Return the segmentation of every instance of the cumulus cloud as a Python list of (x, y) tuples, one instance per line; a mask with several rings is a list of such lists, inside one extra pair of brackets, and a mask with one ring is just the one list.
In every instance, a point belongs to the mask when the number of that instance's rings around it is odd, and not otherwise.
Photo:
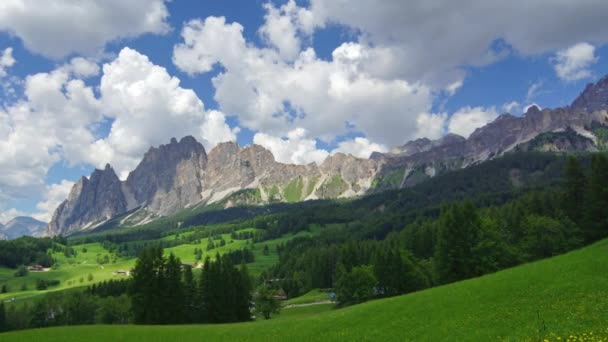
[(49, 223), (55, 210), (67, 197), (74, 184), (74, 182), (63, 180), (60, 183), (48, 185), (45, 192), (44, 197), (42, 201), (38, 203), (36, 207), (38, 212), (32, 216), (41, 221)]
[(278, 51), (273, 49), (259, 48), (247, 43), (242, 34), (243, 28), (239, 23), (226, 23), (225, 18), (209, 17), (203, 21), (194, 20), (186, 24), (182, 32), (184, 42), (175, 46), (173, 60), (178, 68), (191, 74), (210, 72), (217, 63), (225, 69), (214, 77), (215, 98), (223, 112), (238, 116), (240, 124), (251, 129), (282, 137), (298, 127), (306, 128), (310, 135), (328, 141), (351, 131), (362, 132), (370, 139), (386, 145), (400, 144), (416, 136), (418, 132), (418, 117), (431, 110), (431, 90), (423, 84), (409, 82), (400, 79), (376, 77), (368, 62), (375, 49), (356, 43), (345, 43), (333, 50), (331, 62), (319, 59), (312, 47), (302, 51), (292, 63), (285, 62)]
[(224, 115), (218, 111), (206, 112), (203, 103), (191, 89), (181, 88), (179, 79), (170, 75), (165, 68), (154, 64), (145, 56), (132, 49), (124, 48), (115, 60), (103, 66), (103, 74), (100, 87), (101, 97), (100, 101), (105, 115), (114, 120), (108, 136), (95, 142), (91, 147), (89, 162), (100, 167), (109, 161), (119, 173), (123, 177), (137, 165), (146, 150), (151, 146), (165, 143), (172, 137), (195, 136), (209, 149), (219, 142), (235, 140), (237, 130), (233, 130), (226, 124)]
[(35, 0), (11, 0), (0, 2), (0, 31), (6, 31), (20, 38), (26, 47), (31, 51), (55, 58), (63, 57), (72, 53), (91, 55), (99, 53), (108, 42), (124, 38), (135, 37), (145, 33), (165, 33), (170, 29), (166, 21), (169, 14), (165, 4), (166, 0), (132, 0), (128, 1), (114, 0), (93, 0), (84, 2), (67, 0), (47, 0), (43, 2)]
[(291, 60), (295, 59), (301, 50), (302, 38), (308, 38), (313, 31), (315, 26), (314, 17), (309, 10), (297, 6), (294, 0), (290, 0), (279, 8), (277, 8), (271, 3), (266, 3), (264, 7), (266, 11), (265, 22), (258, 31), (262, 38), (269, 44), (277, 49), (282, 58), (286, 60)]
[(526, 0), (516, 0), (505, 2), (494, 2), (490, 5), (484, 0), (467, 0), (461, 1), (439, 0), (432, 3), (422, 0), (408, 1), (405, 7), (402, 0), (369, 1), (364, 0), (311, 0), (310, 10), (316, 20), (340, 24), (359, 32), (359, 40), (361, 44), (384, 49), (389, 57), (383, 59), (387, 71), (409, 80), (422, 80), (438, 86), (446, 86), (463, 77), (458, 68), (468, 65), (482, 65), (490, 63), (513, 51), (525, 56), (551, 52), (585, 40), (599, 45), (608, 42), (608, 28), (605, 24), (605, 19), (608, 14), (608, 4), (600, 0), (561, 1), (545, 0), (530, 1)]
[(565, 81), (575, 81), (591, 77), (590, 66), (594, 64), (598, 61), (598, 57), (595, 56), (595, 47), (588, 43), (582, 42), (565, 49), (558, 51), (555, 57), (555, 61), (554, 68), (559, 78)]
[(444, 134), (447, 114), (443, 113), (438, 114), (422, 113), (417, 118), (417, 132), (415, 137), (418, 138), (425, 137), (431, 139), (438, 139)]
[(468, 138), (474, 130), (487, 124), (495, 119), (499, 115), (494, 107), (487, 108), (479, 107), (467, 107), (462, 108), (453, 114), (450, 118), (448, 126), (448, 131)]
[(96, 62), (91, 60), (80, 57), (76, 57), (71, 60), (69, 64), (65, 66), (66, 70), (72, 73), (77, 77), (86, 78), (98, 75), (100, 70)]
[(263, 133), (256, 133), (253, 139), (254, 144), (262, 146), (271, 151), (278, 162), (293, 164), (306, 164), (314, 162), (318, 164), (322, 163), (329, 154), (326, 150), (317, 149), (316, 140), (309, 138), (309, 132), (302, 128), (296, 128), (288, 133), (284, 138), (277, 137)]
[(502, 108), (504, 112), (511, 114), (517, 114), (521, 113), (521, 105), (519, 102), (515, 101), (511, 101), (502, 105)]
[(373, 152), (387, 152), (388, 150), (386, 146), (374, 143), (370, 141), (366, 138), (360, 137), (356, 137), (355, 139), (343, 141), (339, 143), (337, 148), (332, 151), (332, 154), (339, 152), (352, 155), (359, 158), (369, 158)]
[(13, 66), (16, 62), (16, 61), (12, 55), (13, 51), (14, 50), (10, 47), (4, 49), (0, 55), (0, 77), (3, 77), (7, 75), (6, 70), (7, 69)]
[(82, 146), (87, 146), (95, 137), (90, 128), (91, 124), (101, 119), (100, 106), (91, 88), (86, 86), (83, 81), (75, 78), (68, 68), (62, 66), (51, 72), (35, 74), (27, 77), (24, 83), (24, 98), (6, 108), (0, 110), (0, 167), (3, 171), (0, 175), (0, 188), (12, 196), (22, 196), (40, 191), (44, 184), (44, 179), (50, 167), (63, 157), (70, 162), (80, 161), (83, 157)]
[[(81, 78), (98, 74), (99, 68), (93, 61), (76, 58), (50, 72), (31, 75), (24, 80), (24, 98), (5, 108), (0, 108), (0, 172), (0, 208), (16, 197), (33, 197), (41, 193), (46, 193), (46, 199), (40, 204), (38, 217), (47, 218), (51, 208), (69, 184), (64, 182), (58, 185), (47, 188), (44, 181), (49, 169), (61, 159), (71, 165), (90, 164), (100, 168), (106, 163), (111, 163), (123, 178), (134, 168), (149, 147), (168, 142), (171, 137), (193, 135), (209, 148), (219, 142), (235, 139), (238, 128), (232, 129), (226, 124), (224, 115), (218, 111), (206, 111), (202, 102), (192, 90), (181, 88), (179, 79), (170, 76), (165, 68), (154, 65), (146, 56), (125, 47), (114, 61), (104, 65), (98, 94), (93, 90), (94, 86), (87, 86)], [(110, 131), (108, 135), (100, 138), (97, 130), (100, 124), (109, 119)]]

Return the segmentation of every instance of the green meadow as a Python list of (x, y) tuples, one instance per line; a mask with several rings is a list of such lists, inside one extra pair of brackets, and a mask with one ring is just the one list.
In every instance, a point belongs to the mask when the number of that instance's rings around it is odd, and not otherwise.
[[(0, 293), (0, 300), (19, 302), (23, 300), (33, 298), (44, 293), (91, 285), (100, 282), (113, 279), (122, 279), (126, 276), (115, 273), (120, 270), (129, 270), (135, 266), (135, 258), (119, 258), (107, 250), (99, 243), (90, 243), (71, 246), (77, 253), (73, 256), (67, 257), (62, 253), (53, 253), (52, 255), (56, 262), (52, 269), (46, 272), (30, 272), (24, 277), (15, 277), (15, 269), (0, 267), (0, 286), (7, 286), (8, 293)], [(200, 243), (185, 243), (177, 246), (163, 249), (165, 254), (173, 253), (185, 263), (196, 263), (194, 249), (197, 248), (203, 251), (202, 261), (207, 257), (214, 259), (217, 253), (222, 254), (246, 247), (253, 250), (255, 262), (247, 264), (251, 275), (256, 277), (278, 261), (276, 246), (296, 237), (314, 235), (316, 230), (312, 232), (302, 232), (263, 242), (255, 243), (251, 240), (232, 240), (230, 234), (222, 234), (221, 236), (226, 242), (225, 246), (219, 246), (220, 240), (215, 240), (216, 247), (207, 251), (208, 239), (201, 239)], [(46, 290), (40, 291), (36, 290), (36, 284), (39, 279), (48, 281), (53, 280), (59, 280), (59, 285), (50, 287)], [(166, 236), (162, 240), (170, 241), (185, 235), (192, 234), (192, 231)], [(101, 264), (97, 260), (103, 259), (106, 255), (110, 262)], [(253, 228), (238, 230), (237, 232), (256, 231)], [(266, 244), (270, 252), (266, 256), (263, 251)]]
[[(244, 323), (216, 325), (157, 326), (86, 326), (43, 329), (6, 333), (0, 336), (2, 341), (147, 341), (286, 341), (538, 341), (565, 341), (605, 341), (608, 336), (608, 240), (603, 240), (591, 246), (552, 258), (524, 265), (492, 274), (402, 296), (374, 301), (341, 309), (335, 309), (330, 305), (314, 305), (283, 310), (283, 313), (268, 320)], [(319, 291), (305, 295), (310, 299), (318, 296)]]

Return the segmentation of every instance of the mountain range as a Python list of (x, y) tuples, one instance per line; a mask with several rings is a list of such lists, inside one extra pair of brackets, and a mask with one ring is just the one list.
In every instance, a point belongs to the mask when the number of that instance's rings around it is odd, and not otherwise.
[(23, 216), (19, 216), (14, 218), (5, 224), (0, 224), (0, 239), (14, 239), (23, 236), (31, 236), (38, 237), (42, 236), (45, 232), (47, 225), (46, 223), (35, 219), (31, 217)]
[(67, 199), (59, 205), (46, 229), (45, 235), (66, 235), (74, 232), (93, 229), (111, 219), (122, 215), (121, 223), (127, 226), (138, 225), (187, 209), (215, 204), (226, 208), (243, 204), (256, 205), (277, 202), (294, 202), (315, 199), (356, 197), (372, 192), (411, 186), (442, 173), (476, 164), (515, 151), (536, 151), (557, 152), (602, 150), (607, 143), (608, 76), (593, 84), (589, 84), (570, 106), (553, 109), (541, 109), (532, 105), (523, 116), (501, 115), (489, 124), (477, 129), (467, 138), (449, 134), (438, 140), (416, 139), (385, 153), (374, 152), (367, 160), (340, 153), (332, 155), (320, 164), (294, 165), (277, 162), (270, 151), (258, 145), (242, 147), (232, 142), (221, 143), (208, 152), (195, 138), (188, 136), (178, 141), (174, 138), (168, 144), (150, 148), (138, 166), (122, 182), (109, 164), (102, 170), (97, 169), (88, 177), (82, 177), (73, 187)]

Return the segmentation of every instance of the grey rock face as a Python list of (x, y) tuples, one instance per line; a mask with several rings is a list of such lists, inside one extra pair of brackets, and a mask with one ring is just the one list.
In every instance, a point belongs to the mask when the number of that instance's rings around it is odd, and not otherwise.
[(585, 89), (571, 105), (571, 110), (579, 112), (591, 112), (604, 110), (608, 110), (608, 76), (605, 77), (594, 84), (591, 83), (587, 85)]
[(15, 239), (24, 236), (29, 236), (38, 237), (42, 236), (45, 231), (47, 224), (44, 222), (35, 219), (31, 217), (23, 216), (19, 216), (6, 223), (6, 225), (0, 225), (0, 233), (4, 239)]
[(66, 201), (62, 202), (55, 212), (52, 219), (47, 228), (47, 235), (65, 234), (75, 230), (85, 229), (125, 212), (127, 209), (127, 203), (121, 189), (121, 182), (110, 165), (106, 165), (105, 170), (100, 170), (96, 169), (92, 174), (89, 179), (82, 177), (73, 187)]
[(136, 206), (145, 206), (150, 210), (161, 215), (166, 215), (199, 202), (201, 198), (202, 185), (201, 176), (207, 162), (207, 157), (204, 147), (192, 137), (183, 137), (179, 143), (174, 138), (169, 145), (162, 145), (157, 148), (152, 148), (144, 155), (143, 159), (134, 171), (130, 173), (125, 183), (127, 191), (133, 194)]

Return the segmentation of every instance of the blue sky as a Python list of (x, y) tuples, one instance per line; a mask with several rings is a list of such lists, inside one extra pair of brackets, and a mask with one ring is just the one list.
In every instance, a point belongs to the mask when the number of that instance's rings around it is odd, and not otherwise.
[[(608, 14), (608, 5), (600, 1), (584, 0), (574, 4), (555, 4), (548, 0), (497, 2), (493, 8), (475, 0), (467, 0), (456, 6), (448, 0), (431, 9), (422, 1), (387, 0), (379, 4), (367, 1), (323, 0), (299, 1), (240, 1), (135, 0), (130, 2), (90, 0), (79, 6), (68, 0), (37, 1), (19, 0), (0, 8), (0, 169), (0, 223), (23, 213), (47, 221), (55, 207), (66, 197), (74, 181), (109, 162), (123, 179), (148, 148), (191, 133), (209, 149), (221, 141), (236, 140), (240, 145), (260, 144), (272, 151), (278, 161), (289, 163), (321, 162), (330, 153), (343, 152), (365, 157), (375, 150), (384, 151), (418, 137), (438, 138), (447, 133), (467, 135), (505, 111), (519, 116), (531, 103), (548, 108), (568, 105), (586, 85), (608, 73), (608, 33), (602, 19)], [(550, 20), (534, 16), (542, 10)]]

